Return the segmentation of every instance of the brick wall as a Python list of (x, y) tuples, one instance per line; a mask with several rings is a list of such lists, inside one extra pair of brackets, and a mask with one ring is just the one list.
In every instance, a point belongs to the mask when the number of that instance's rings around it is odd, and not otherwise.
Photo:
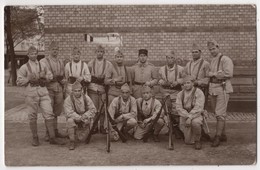
[[(81, 48), (83, 60), (88, 60), (95, 57), (94, 50), (96, 45), (85, 41), (84, 36), (85, 33), (91, 33), (95, 36), (103, 36), (105, 33), (116, 32), (123, 36), (123, 49), (127, 60), (131, 63), (137, 60), (138, 49), (146, 47), (149, 51), (149, 60), (153, 61), (156, 65), (161, 65), (165, 60), (165, 53), (170, 49), (174, 49), (177, 56), (183, 58), (185, 62), (190, 59), (192, 42), (196, 42), (202, 49), (204, 58), (210, 60), (209, 53), (206, 46), (207, 40), (214, 39), (218, 41), (222, 52), (233, 60), (235, 65), (235, 85), (235, 89), (238, 96), (251, 95), (255, 95), (255, 81), (256, 73), (255, 69), (256, 61), (256, 10), (255, 6), (249, 5), (115, 5), (102, 5), (98, 6), (44, 6), (45, 36), (45, 49), (47, 55), (49, 42), (54, 39), (60, 43), (60, 54), (62, 58), (70, 58), (71, 49), (75, 46)], [(106, 45), (106, 57), (113, 60), (113, 51), (115, 47)]]

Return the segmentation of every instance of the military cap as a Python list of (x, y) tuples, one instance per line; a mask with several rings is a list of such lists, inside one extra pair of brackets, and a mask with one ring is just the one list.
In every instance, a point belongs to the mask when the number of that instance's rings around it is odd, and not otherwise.
[(152, 88), (146, 85), (143, 85), (142, 90), (142, 92), (147, 92), (147, 91), (151, 92), (152, 89), (150, 89)]
[(126, 82), (125, 84), (121, 86), (121, 91), (128, 91), (129, 93), (130, 89), (130, 88), (128, 84)]
[(81, 89), (82, 87), (81, 83), (77, 81), (75, 81), (75, 82), (72, 86), (72, 90)]
[(80, 48), (74, 47), (72, 51), (72, 54), (81, 54), (80, 50), (78, 49)]
[(30, 46), (27, 51), (29, 53), (33, 51), (34, 51), (38, 52), (37, 48), (34, 46)]
[(209, 40), (207, 43), (208, 48), (209, 47), (216, 46), (218, 47), (219, 45), (217, 41), (213, 39), (214, 40)]
[(97, 52), (99, 50), (105, 52), (105, 48), (101, 45), (98, 45), (96, 49)]
[(120, 55), (124, 56), (122, 50), (117, 50), (116, 52), (115, 50), (115, 55)]
[(50, 45), (48, 46), (51, 48), (56, 48), (57, 47), (58, 49), (58, 42), (55, 41), (51, 41)]
[(192, 51), (198, 51), (196, 50), (201, 51), (201, 48), (195, 43), (193, 43), (192, 47)]
[(139, 49), (139, 56), (141, 54), (145, 54), (147, 57), (148, 53), (148, 50), (144, 49)]

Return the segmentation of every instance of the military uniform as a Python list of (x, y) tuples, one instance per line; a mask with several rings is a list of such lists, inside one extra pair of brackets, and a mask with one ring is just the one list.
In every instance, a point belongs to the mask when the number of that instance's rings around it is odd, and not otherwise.
[[(55, 138), (54, 125), (54, 120), (55, 116), (52, 109), (51, 100), (48, 91), (46, 87), (46, 81), (52, 80), (53, 76), (52, 74), (44, 62), (35, 61), (29, 60), (26, 64), (22, 65), (18, 72), (17, 79), (17, 85), (22, 86), (26, 86), (26, 96), (25, 103), (26, 103), (30, 127), (33, 137), (33, 146), (38, 146), (39, 144), (37, 130), (37, 120), (38, 108), (42, 109), (42, 113), (48, 132), (50, 136), (50, 144), (60, 144)], [(37, 51), (35, 47), (30, 47), (28, 51), (32, 50)]]
[[(130, 74), (130, 70), (125, 65), (119, 66), (115, 63), (109, 70), (107, 70), (105, 77), (105, 84), (108, 85), (109, 85), (108, 96), (108, 104), (110, 104), (114, 98), (120, 95), (121, 93), (121, 86), (126, 83), (130, 85), (131, 78)], [(114, 79), (119, 77), (120, 76), (122, 77), (122, 81), (118, 82), (115, 82)]]
[[(226, 118), (227, 114), (226, 112), (229, 98), (229, 94), (233, 92), (232, 84), (230, 79), (233, 77), (233, 68), (234, 66), (232, 61), (229, 57), (224, 55), (219, 52), (216, 56), (212, 58), (210, 65), (209, 76), (210, 77), (209, 92), (211, 99), (211, 105), (214, 113), (215, 113), (217, 121), (216, 131), (216, 135), (212, 146), (216, 147), (217, 146), (218, 146), (221, 139), (226, 140), (225, 127)], [(214, 40), (208, 42), (208, 48), (218, 48), (218, 43)]]
[(111, 114), (112, 119), (114, 119), (117, 124), (116, 126), (120, 131), (123, 127), (123, 130), (124, 132), (128, 133), (128, 131), (135, 127), (137, 124), (137, 109), (136, 100), (134, 97), (130, 96), (128, 100), (125, 102), (121, 96), (114, 98), (108, 109), (110, 116)]
[[(91, 75), (87, 64), (81, 60), (77, 63), (73, 61), (72, 61), (66, 64), (65, 69), (65, 76), (68, 82), (67, 84), (66, 91), (66, 96), (69, 96), (71, 93), (72, 89), (72, 85), (75, 81), (77, 79), (80, 77), (83, 77), (83, 81), (87, 83), (91, 81)], [(74, 76), (74, 82), (73, 80), (72, 76), (73, 78)]]
[[(93, 119), (96, 113), (96, 109), (92, 101), (88, 96), (83, 93), (82, 93), (80, 97), (78, 98), (76, 97), (72, 94), (65, 99), (64, 104), (64, 110), (67, 119), (66, 124), (68, 130), (69, 136), (71, 142), (75, 142), (75, 133), (77, 134), (77, 138), (81, 141), (85, 141), (88, 134), (90, 130), (90, 127), (93, 121)], [(75, 85), (77, 86), (81, 88), (82, 88), (81, 85)]]
[[(176, 109), (178, 113), (180, 116), (180, 129), (183, 131), (186, 145), (187, 144), (192, 144), (196, 141), (200, 141), (201, 133), (201, 127), (203, 120), (203, 118), (201, 114), (203, 112), (205, 99), (203, 92), (198, 88), (193, 87), (191, 91), (186, 93), (185, 89), (178, 93), (176, 103)], [(187, 118), (191, 118), (191, 126), (189, 127), (185, 127)]]
[[(146, 101), (142, 98), (138, 98), (137, 101), (138, 112), (137, 115), (138, 125), (135, 131), (134, 136), (137, 139), (142, 139), (144, 135), (145, 134), (149, 131), (148, 130), (151, 125), (151, 121), (153, 121), (156, 117), (160, 110), (162, 105), (161, 105), (160, 101), (154, 98), (151, 98), (147, 101)], [(157, 136), (163, 127), (165, 123), (164, 118), (163, 120), (164, 114), (161, 114), (158, 120), (155, 125), (154, 130), (154, 135), (156, 135)], [(144, 127), (143, 128), (142, 124), (145, 119), (150, 119), (150, 122)]]

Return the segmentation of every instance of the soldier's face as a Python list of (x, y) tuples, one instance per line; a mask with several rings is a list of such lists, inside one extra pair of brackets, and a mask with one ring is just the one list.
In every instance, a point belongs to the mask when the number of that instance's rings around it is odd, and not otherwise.
[(123, 55), (119, 54), (117, 54), (116, 53), (115, 58), (117, 64), (122, 64), (124, 59)]
[(216, 57), (217, 56), (219, 52), (219, 48), (216, 46), (212, 46), (208, 48), (209, 50), (209, 51), (213, 57)]
[(51, 56), (55, 57), (58, 56), (59, 50), (59, 48), (57, 47), (53, 47), (51, 50)]
[(103, 52), (105, 51), (100, 49), (96, 51), (97, 57), (97, 59), (102, 59), (104, 55), (105, 52)]
[(130, 94), (129, 90), (123, 89), (122, 92), (122, 97), (124, 101), (127, 101), (130, 96)]
[(184, 84), (184, 88), (186, 91), (190, 91), (191, 90), (193, 86), (193, 82), (189, 80), (187, 81), (185, 81)]
[(73, 54), (72, 58), (73, 56), (73, 61), (77, 63), (78, 62), (80, 61), (80, 54), (78, 53), (74, 54)]
[(144, 90), (142, 93), (143, 98), (145, 101), (149, 100), (152, 96), (151, 90)]
[(171, 55), (166, 56), (166, 58), (168, 65), (173, 65), (174, 64), (176, 60), (174, 55), (173, 54)]
[(29, 59), (32, 61), (36, 61), (37, 59), (38, 52), (35, 50), (31, 51), (29, 51), (28, 54)]
[(201, 51), (197, 50), (193, 50), (192, 53), (193, 60), (198, 60), (201, 56)]
[(139, 60), (141, 63), (145, 63), (147, 60), (148, 56), (144, 54), (140, 54), (139, 56)]
[(72, 91), (74, 95), (76, 98), (80, 98), (82, 94), (82, 88), (77, 88), (79, 89), (75, 89)]

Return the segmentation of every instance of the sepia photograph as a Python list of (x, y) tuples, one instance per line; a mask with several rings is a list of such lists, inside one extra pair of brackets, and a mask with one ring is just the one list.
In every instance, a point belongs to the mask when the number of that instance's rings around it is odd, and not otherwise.
[(6, 167), (51, 166), (146, 166), (207, 165), (213, 166), (240, 165), (256, 166), (257, 162), (257, 4), (145, 4), (38, 5), (4, 5), (4, 36), (2, 40), (4, 45), (4, 93), (4, 151), (4, 163)]

